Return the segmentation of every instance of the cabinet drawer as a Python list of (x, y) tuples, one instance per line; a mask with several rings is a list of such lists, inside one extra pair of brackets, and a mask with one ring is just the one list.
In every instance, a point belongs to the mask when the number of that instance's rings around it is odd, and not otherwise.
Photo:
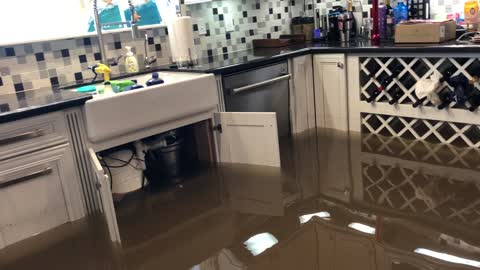
[(77, 179), (74, 175), (68, 175), (64, 168), (68, 165), (70, 150), (67, 144), (4, 161), (0, 163), (0, 248), (14, 243), (73, 220), (75, 216), (73, 202), (75, 195), (72, 195), (72, 183), (69, 179)]
[(4, 160), (27, 153), (50, 147), (67, 142), (67, 130), (62, 112), (54, 113), (3, 124), (0, 125), (0, 161)]

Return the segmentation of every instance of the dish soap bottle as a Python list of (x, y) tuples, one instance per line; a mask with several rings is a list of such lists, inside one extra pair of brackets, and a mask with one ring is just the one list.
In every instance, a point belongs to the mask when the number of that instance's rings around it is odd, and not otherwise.
[(130, 46), (126, 46), (127, 51), (125, 59), (125, 64), (127, 73), (134, 73), (139, 72), (139, 69), (138, 62), (135, 56), (131, 50), (131, 48)]

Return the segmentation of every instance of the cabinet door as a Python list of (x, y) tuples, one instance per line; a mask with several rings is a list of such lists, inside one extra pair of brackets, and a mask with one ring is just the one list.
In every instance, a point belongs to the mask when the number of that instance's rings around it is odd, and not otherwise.
[(112, 242), (121, 242), (116, 216), (112, 195), (109, 177), (105, 173), (100, 163), (94, 150), (90, 148), (89, 153), (91, 161), (91, 165), (94, 173), (95, 173), (96, 187), (97, 187), (102, 204), (102, 208), (103, 212), (108, 228)]
[(316, 119), (316, 123), (317, 127), (322, 127), (341, 130), (348, 130), (347, 98), (346, 80), (345, 59), (343, 54), (337, 54), (333, 55), (314, 55), (314, 73), (315, 95)]
[(276, 114), (272, 113), (233, 112), (232, 112), (215, 113), (215, 122), (220, 125), (221, 129), (216, 134), (219, 161), (225, 163), (234, 163), (280, 167), (280, 156)]
[(77, 178), (65, 168), (71, 167), (72, 160), (69, 145), (61, 145), (56, 147), (0, 162), (0, 248), (14, 243), (43, 232), (65, 223), (79, 219), (83, 216), (83, 207), (78, 186), (75, 189), (75, 184), (78, 184)]

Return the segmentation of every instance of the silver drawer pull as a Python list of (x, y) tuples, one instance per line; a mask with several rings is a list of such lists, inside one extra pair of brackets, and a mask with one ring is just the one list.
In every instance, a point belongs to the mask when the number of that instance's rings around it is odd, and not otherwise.
[(20, 141), (34, 138), (39, 137), (44, 135), (45, 133), (43, 129), (37, 129), (30, 131), (19, 134), (16, 134), (13, 136), (1, 139), (0, 140), (0, 146), (8, 144), (13, 143)]
[(50, 174), (53, 171), (51, 167), (46, 167), (46, 168), (24, 175), (13, 179), (4, 181), (5, 182), (0, 182), (0, 189), (27, 181), (41, 176)]
[(256, 88), (272, 84), (278, 82), (286, 80), (288, 80), (292, 77), (290, 76), (292, 75), (289, 74), (285, 75), (278, 77), (265, 81), (249, 85), (237, 88), (232, 89), (231, 92), (232, 94), (236, 94), (240, 92), (251, 90)]

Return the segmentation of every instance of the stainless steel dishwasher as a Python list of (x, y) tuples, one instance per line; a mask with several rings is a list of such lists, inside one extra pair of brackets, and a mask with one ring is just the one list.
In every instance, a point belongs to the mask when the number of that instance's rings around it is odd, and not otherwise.
[(288, 72), (288, 66), (287, 62), (283, 62), (227, 75), (223, 77), (223, 81), (225, 108), (226, 112), (276, 112), (279, 133), (280, 138), (287, 137), (291, 134), (289, 106), (289, 80), (291, 76)]

